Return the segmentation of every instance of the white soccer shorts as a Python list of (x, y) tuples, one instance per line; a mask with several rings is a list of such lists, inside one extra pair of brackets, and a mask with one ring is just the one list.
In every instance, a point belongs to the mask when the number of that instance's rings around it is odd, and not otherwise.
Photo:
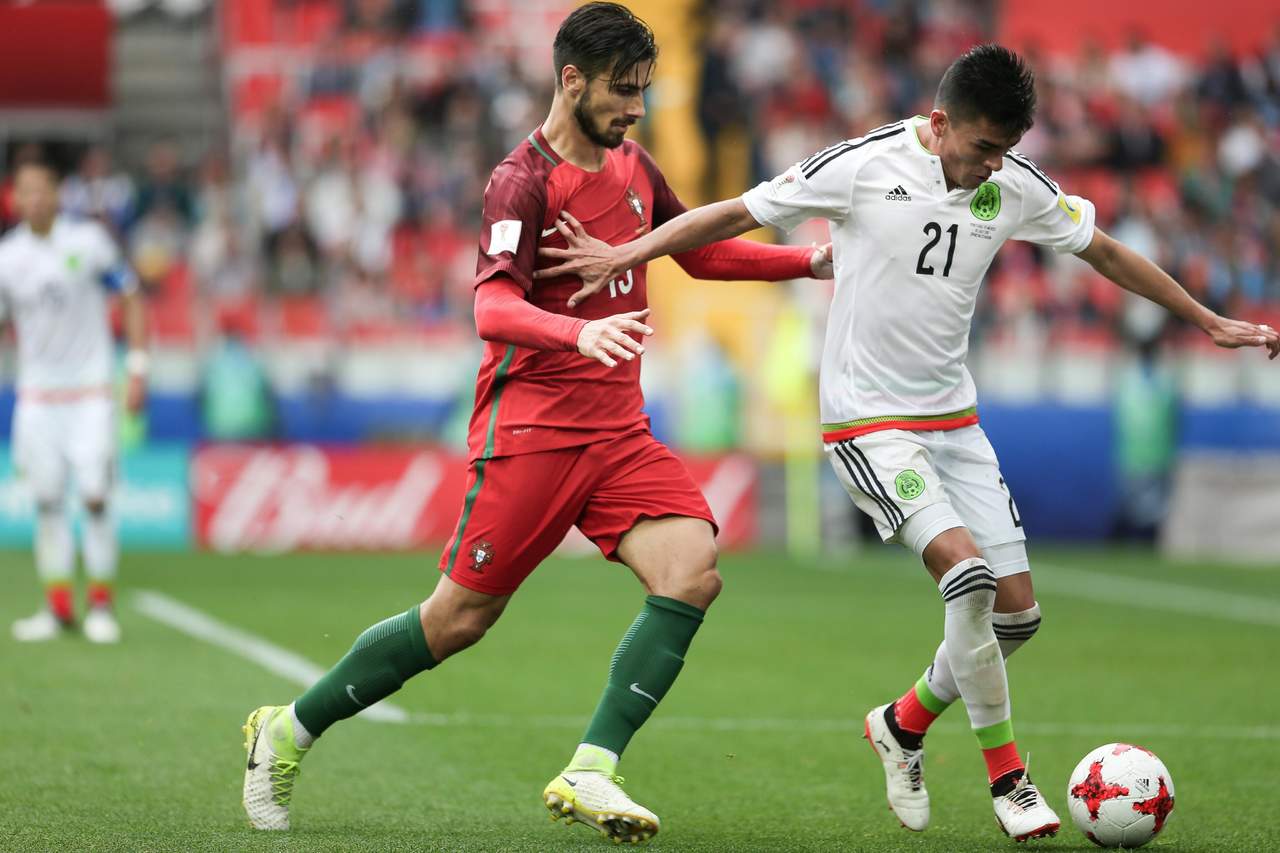
[(886, 430), (823, 445), (831, 465), (856, 506), (872, 518), (884, 542), (893, 542), (906, 519), (925, 508), (940, 505), (950, 508), (973, 536), (980, 549), (1026, 540), (1019, 513), (1000, 471), (997, 457), (982, 428), (976, 425), (953, 430), (939, 431)]
[(74, 478), (78, 496), (85, 500), (106, 500), (112, 483), (115, 460), (115, 426), (113, 401), (107, 396), (92, 396), (69, 402), (40, 402), (20, 399), (14, 410), (12, 455), (15, 467), (39, 504), (64, 500), (69, 475)]

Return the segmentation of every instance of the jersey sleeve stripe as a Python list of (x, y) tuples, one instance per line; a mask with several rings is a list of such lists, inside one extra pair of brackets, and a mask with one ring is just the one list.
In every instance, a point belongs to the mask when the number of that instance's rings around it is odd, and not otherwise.
[(1008, 155), (1015, 160), (1020, 162), (1029, 167), (1042, 178), (1049, 182), (1059, 193), (1060, 191), (1060, 186), (1030, 158), (1016, 151), (1010, 151)]
[(804, 174), (806, 178), (810, 178), (828, 163), (836, 159), (849, 151), (853, 150), (854, 146), (849, 143), (843, 143), (824, 154), (823, 158), (816, 161), (803, 169)]
[(804, 160), (799, 164), (802, 170), (809, 168), (814, 163), (821, 158), (833, 152), (850, 145), (850, 141), (847, 140), (842, 142), (834, 144), (817, 152)]
[(1031, 162), (1017, 156), (1011, 152), (1005, 155), (1009, 160), (1028, 172), (1040, 182), (1046, 186), (1055, 197), (1060, 194), (1060, 190), (1057, 185), (1035, 166)]
[(849, 143), (844, 143), (822, 160), (813, 164), (804, 172), (805, 178), (811, 178), (828, 164), (843, 155), (873, 142), (884, 140), (905, 132), (905, 128), (900, 124), (893, 129), (876, 135), (867, 134), (860, 141)]

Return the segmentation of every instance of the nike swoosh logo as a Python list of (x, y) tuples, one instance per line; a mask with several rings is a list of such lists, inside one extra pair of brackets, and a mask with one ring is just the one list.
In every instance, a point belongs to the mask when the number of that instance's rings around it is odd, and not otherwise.
[(546, 237), (551, 235), (557, 232), (558, 228), (554, 227), (541, 231), (541, 237)]
[(255, 734), (252, 745), (250, 747), (247, 768), (249, 770), (254, 770), (260, 764), (254, 761), (254, 755), (256, 751), (256, 745), (263, 729), (267, 726), (264, 721), (263, 725), (259, 726)]
[(576, 784), (577, 783), (562, 775), (562, 779), (570, 786), (576, 788)]
[(349, 683), (346, 687), (346, 691), (351, 700), (362, 708), (368, 707), (367, 705), (361, 702), (356, 696), (354, 692), (354, 686)]
[(640, 688), (638, 682), (630, 685), (629, 689), (633, 692), (645, 697), (655, 704), (654, 705), (658, 704), (658, 700), (650, 694)]

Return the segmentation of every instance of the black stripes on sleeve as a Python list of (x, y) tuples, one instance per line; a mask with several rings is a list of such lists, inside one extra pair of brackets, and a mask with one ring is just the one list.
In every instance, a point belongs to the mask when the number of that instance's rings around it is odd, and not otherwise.
[(1042, 184), (1046, 186), (1056, 198), (1061, 192), (1059, 186), (1051, 179), (1030, 159), (1016, 152), (1010, 151), (1005, 155), (1008, 160), (1026, 171)]
[(905, 132), (906, 128), (901, 121), (872, 131), (860, 139), (846, 141), (827, 148), (811, 156), (800, 164), (801, 169), (805, 177), (810, 179), (827, 165), (842, 156), (867, 144), (889, 138)]

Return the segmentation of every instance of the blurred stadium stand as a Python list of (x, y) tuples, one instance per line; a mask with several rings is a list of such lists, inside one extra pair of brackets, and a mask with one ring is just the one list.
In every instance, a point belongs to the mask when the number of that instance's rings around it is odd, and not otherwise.
[[(460, 442), (478, 356), (470, 310), (477, 214), (488, 171), (544, 116), (552, 91), (550, 41), (569, 4), (547, 0), (117, 0), (0, 6), (0, 172), (41, 145), (67, 168), (66, 207), (75, 214), (102, 217), (127, 247), (150, 292), (157, 354), (148, 428), (152, 439), (194, 441), (208, 437), (201, 409), (207, 365), (224, 332), (246, 343), (269, 379), (274, 440), (347, 442), (389, 438)], [(763, 3), (744, 0), (651, 0), (629, 4), (655, 25), (661, 47), (659, 77), (640, 133), (687, 204), (735, 194), (828, 143), (929, 108), (937, 80), (951, 59), (973, 43), (1000, 37), (1027, 54), (1040, 75), (1039, 122), (1019, 146), (1070, 191), (1095, 200), (1101, 226), (1162, 265), (1210, 307), (1280, 328), (1280, 13), (1258, 2), (1227, 0), (1175, 16), (1164, 2), (1115, 3), (958, 0)], [(987, 423), (1031, 528), (1050, 534), (1100, 536), (1114, 528), (1125, 475), (1114, 449), (1151, 434), (1236, 451), (1280, 446), (1280, 370), (1259, 356), (1214, 350), (1204, 337), (1134, 303), (1076, 259), (1011, 243), (993, 266), (975, 322), (972, 359)], [(785, 287), (690, 284), (672, 263), (657, 262), (650, 283), (659, 337), (647, 355), (646, 392), (660, 436), (698, 450), (745, 448), (773, 460), (783, 447), (780, 407), (760, 381), (776, 319), (784, 309), (802, 310), (819, 340), (827, 290), (811, 281)], [(737, 428), (707, 427), (687, 415), (689, 382), (725, 389), (722, 399), (738, 407)], [(1117, 421), (1121, 394), (1148, 393), (1168, 376), (1173, 419), (1140, 424)], [(54, 34), (85, 39), (73, 64), (47, 45)], [(7, 180), (0, 184), (0, 225), (13, 222)], [(824, 226), (815, 223), (792, 236), (799, 242), (824, 239)], [(1049, 486), (1065, 483), (1092, 500), (1076, 503)], [(794, 365), (795, 382), (812, 383), (812, 361)], [(697, 368), (674, 376), (691, 351)], [(1046, 452), (1060, 441), (1081, 452)]]

